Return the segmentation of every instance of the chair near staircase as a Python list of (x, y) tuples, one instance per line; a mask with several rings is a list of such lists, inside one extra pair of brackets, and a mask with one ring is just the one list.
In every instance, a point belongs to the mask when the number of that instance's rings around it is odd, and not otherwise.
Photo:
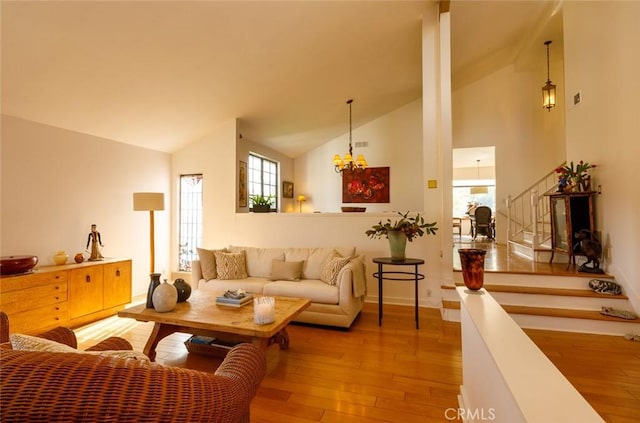
[(478, 235), (482, 235), (489, 239), (494, 239), (494, 225), (492, 217), (492, 212), (490, 207), (484, 206), (480, 206), (475, 209), (475, 215), (473, 223), (474, 227), (473, 236), (474, 241)]

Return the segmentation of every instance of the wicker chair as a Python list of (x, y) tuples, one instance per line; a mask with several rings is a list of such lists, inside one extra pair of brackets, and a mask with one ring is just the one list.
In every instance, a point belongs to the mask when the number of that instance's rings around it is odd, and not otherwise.
[[(249, 422), (250, 405), (266, 372), (265, 351), (251, 344), (241, 344), (231, 349), (214, 374), (137, 360), (86, 354), (0, 350), (0, 421), (5, 422), (112, 422), (116, 423), (151, 422), (217, 422), (224, 423)], [(65, 333), (56, 329), (57, 334)]]
[[(58, 342), (77, 349), (77, 339), (74, 332), (70, 329), (66, 327), (58, 327), (36, 336)], [(133, 350), (132, 345), (125, 339), (118, 337), (110, 337), (97, 344), (88, 348), (87, 351), (122, 350)], [(8, 315), (4, 312), (0, 310), (0, 349), (6, 350), (11, 349), (9, 338), (10, 329)]]

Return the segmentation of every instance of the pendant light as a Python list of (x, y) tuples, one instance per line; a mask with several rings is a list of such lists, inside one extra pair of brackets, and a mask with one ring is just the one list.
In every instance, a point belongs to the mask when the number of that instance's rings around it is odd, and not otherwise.
[(362, 154), (358, 155), (355, 161), (353, 160), (352, 137), (352, 112), (351, 105), (354, 99), (350, 99), (345, 103), (349, 105), (349, 149), (347, 154), (342, 159), (339, 154), (336, 154), (333, 159), (334, 168), (337, 173), (342, 173), (345, 171), (352, 171), (352, 172), (364, 170), (367, 166), (367, 162)]
[(546, 41), (544, 44), (546, 45), (547, 63), (547, 79), (546, 83), (542, 88), (543, 103), (543, 107), (550, 111), (556, 104), (556, 86), (552, 84), (550, 79), (549, 72), (549, 46), (553, 41)]
[[(486, 186), (473, 186), (471, 187), (470, 188), (470, 194), (474, 195), (477, 194), (487, 194), (488, 192), (488, 187)], [(477, 179), (479, 182), (480, 178), (479, 169), (479, 164), (480, 160), (478, 158), (477, 161)]]

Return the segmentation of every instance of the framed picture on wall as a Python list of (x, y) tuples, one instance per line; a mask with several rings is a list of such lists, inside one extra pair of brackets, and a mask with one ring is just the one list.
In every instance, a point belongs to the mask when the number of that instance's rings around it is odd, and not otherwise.
[(294, 194), (294, 186), (293, 182), (285, 181), (283, 181), (283, 198), (293, 198)]
[(343, 172), (342, 177), (342, 203), (390, 203), (390, 167), (372, 167), (360, 172)]
[(247, 163), (239, 160), (239, 170), (238, 179), (239, 177), (238, 184), (239, 190), (238, 195), (239, 207), (247, 207), (247, 167)]

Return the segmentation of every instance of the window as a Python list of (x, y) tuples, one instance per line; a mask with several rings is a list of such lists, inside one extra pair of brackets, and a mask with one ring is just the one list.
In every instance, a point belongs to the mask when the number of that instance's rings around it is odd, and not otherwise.
[[(250, 204), (250, 208), (254, 207), (250, 196), (258, 195), (266, 197), (270, 196), (277, 200), (278, 196), (278, 164), (274, 161), (250, 153), (248, 167), (248, 188)], [(272, 209), (275, 208), (277, 201), (272, 201)]]
[(180, 175), (180, 199), (179, 222), (179, 271), (191, 271), (191, 264), (192, 260), (197, 259), (197, 252), (196, 248), (201, 245), (202, 233), (202, 193), (203, 179), (202, 174)]
[[(464, 217), (467, 213), (469, 205), (484, 205), (490, 207), (494, 216), (496, 212), (495, 191), (495, 180), (491, 179), (484, 180), (453, 180), (453, 217)], [(486, 193), (481, 193), (475, 194), (471, 193), (471, 187), (487, 187)]]

